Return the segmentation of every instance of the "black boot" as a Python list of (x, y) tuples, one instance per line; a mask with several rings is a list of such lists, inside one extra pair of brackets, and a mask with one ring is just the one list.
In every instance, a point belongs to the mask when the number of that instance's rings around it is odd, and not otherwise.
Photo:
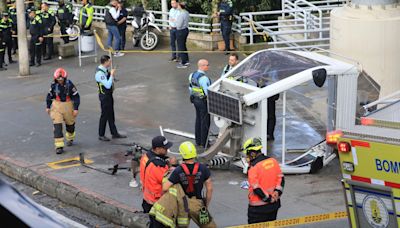
[(62, 154), (64, 152), (63, 147), (58, 147), (60, 148), (56, 148), (56, 154)]

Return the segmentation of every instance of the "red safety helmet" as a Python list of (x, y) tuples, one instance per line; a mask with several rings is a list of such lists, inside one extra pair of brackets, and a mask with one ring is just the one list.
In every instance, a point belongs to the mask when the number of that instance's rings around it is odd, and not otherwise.
[(57, 68), (59, 69), (56, 69), (53, 76), (54, 76), (54, 79), (58, 79), (60, 77), (65, 78), (63, 79), (67, 78), (67, 72), (66, 70), (62, 68)]

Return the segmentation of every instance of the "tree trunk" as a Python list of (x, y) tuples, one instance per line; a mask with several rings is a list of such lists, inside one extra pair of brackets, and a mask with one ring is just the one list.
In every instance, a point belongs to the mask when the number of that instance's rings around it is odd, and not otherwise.
[(6, 12), (7, 10), (7, 5), (6, 0), (0, 0), (0, 12)]
[[(217, 14), (218, 10), (218, 5), (220, 2), (220, 0), (212, 0), (211, 4), (212, 8), (211, 11), (212, 9), (212, 15), (215, 16)], [(212, 24), (218, 23), (219, 21), (219, 17), (213, 17), (212, 20)]]
[(16, 0), (17, 15), (18, 15), (17, 19), (18, 41), (18, 46), (19, 68), (19, 75), (21, 76), (25, 76), (30, 75), (29, 62), (28, 48), (27, 35), (26, 22), (25, 13), (25, 9), (24, 0)]
[(148, 10), (147, 6), (148, 8), (148, 0), (141, 0), (143, 5), (143, 8), (146, 10)]

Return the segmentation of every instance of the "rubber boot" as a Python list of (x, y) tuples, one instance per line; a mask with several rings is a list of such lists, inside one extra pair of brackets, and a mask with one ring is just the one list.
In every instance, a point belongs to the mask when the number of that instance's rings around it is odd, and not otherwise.
[(61, 148), (56, 148), (56, 154), (62, 154), (64, 152), (63, 147), (59, 147)]

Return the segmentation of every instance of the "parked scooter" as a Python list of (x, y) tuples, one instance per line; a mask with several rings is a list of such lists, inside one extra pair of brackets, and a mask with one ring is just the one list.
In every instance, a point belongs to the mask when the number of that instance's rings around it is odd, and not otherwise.
[(133, 46), (135, 47), (140, 45), (141, 49), (148, 51), (155, 49), (158, 43), (159, 39), (157, 34), (156, 31), (161, 32), (160, 28), (154, 23), (155, 21), (155, 17), (152, 13), (148, 12), (145, 12), (141, 18), (134, 17), (134, 18), (131, 23), (134, 29), (133, 31), (132, 38)]

